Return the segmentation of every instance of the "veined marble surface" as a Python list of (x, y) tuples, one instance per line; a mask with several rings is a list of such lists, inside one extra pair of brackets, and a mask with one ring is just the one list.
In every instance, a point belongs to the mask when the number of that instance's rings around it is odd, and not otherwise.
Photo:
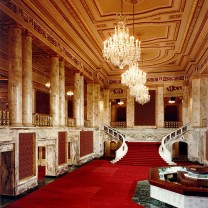
[(174, 129), (167, 129), (163, 128), (159, 129), (151, 128), (153, 129), (143, 129), (130, 128), (126, 129), (118, 129), (120, 132), (126, 136), (126, 141), (132, 142), (147, 141), (161, 141), (163, 137), (172, 132), (176, 130)]

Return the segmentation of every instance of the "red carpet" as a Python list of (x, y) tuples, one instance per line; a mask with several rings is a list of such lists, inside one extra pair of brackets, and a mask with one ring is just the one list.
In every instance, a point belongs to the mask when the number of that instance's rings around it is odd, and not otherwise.
[(90, 163), (85, 165), (70, 173), (41, 188), (10, 204), (5, 208), (76, 208), (134, 208), (132, 207), (138, 208), (143, 206), (135, 204), (132, 200), (137, 181), (147, 179), (148, 175), (148, 167), (136, 166), (115, 165), (105, 160), (95, 160)]
[(167, 164), (160, 156), (158, 152), (159, 146), (160, 146), (160, 142), (127, 142), (128, 148), (128, 152), (126, 156), (120, 160), (117, 164), (125, 165), (144, 166), (167, 166)]

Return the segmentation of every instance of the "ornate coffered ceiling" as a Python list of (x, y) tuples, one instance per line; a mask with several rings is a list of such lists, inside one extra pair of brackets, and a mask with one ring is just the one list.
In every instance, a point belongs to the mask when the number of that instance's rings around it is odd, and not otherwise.
[[(46, 54), (56, 53), (65, 59), (69, 69), (78, 70), (82, 71), (89, 79), (93, 79), (95, 73), (99, 73), (100, 80), (107, 78), (120, 76), (124, 71), (117, 68), (103, 59), (102, 54), (103, 41), (111, 36), (114, 32), (114, 27), (116, 23), (116, 14), (121, 13), (120, 0), (20, 0), (0, 0), (1, 38), (5, 36), (3, 29), (8, 24), (14, 22), (19, 24), (33, 35), (34, 47), (34, 57), (38, 58), (38, 54)], [(123, 0), (123, 13), (127, 15), (128, 19), (128, 26), (132, 35), (133, 31), (133, 2), (135, 6), (134, 21), (134, 36), (141, 40), (142, 58), (139, 64), (141, 68), (149, 74), (191, 74), (195, 70), (196, 66), (200, 68), (200, 73), (207, 73), (208, 63), (207, 59), (208, 33), (208, 0)], [(39, 66), (42, 63), (38, 62)]]

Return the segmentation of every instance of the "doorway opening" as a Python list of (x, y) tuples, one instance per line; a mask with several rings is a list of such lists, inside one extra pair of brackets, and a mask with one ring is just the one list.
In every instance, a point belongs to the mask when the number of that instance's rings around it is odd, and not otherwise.
[(178, 162), (184, 162), (188, 161), (188, 144), (185, 142), (180, 141), (178, 142), (173, 143), (172, 148), (172, 155), (173, 161)]

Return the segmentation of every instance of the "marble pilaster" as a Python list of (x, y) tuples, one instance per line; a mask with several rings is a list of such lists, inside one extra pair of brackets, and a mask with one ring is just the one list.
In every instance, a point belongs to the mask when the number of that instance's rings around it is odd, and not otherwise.
[(8, 100), (10, 116), (10, 125), (13, 126), (22, 126), (22, 38), (21, 29), (17, 27), (12, 27), (10, 28), (9, 29), (9, 42), (8, 40), (9, 46), (9, 54), (8, 75)]
[(130, 95), (130, 91), (128, 87), (127, 92), (127, 103), (126, 118), (126, 122), (127, 128), (134, 127), (134, 97)]
[(99, 107), (100, 95), (100, 86), (101, 85), (97, 84), (92, 83), (94, 84), (88, 84), (87, 87), (87, 120), (90, 120), (91, 122), (92, 127), (99, 127), (100, 125), (100, 111)]
[(157, 89), (157, 127), (159, 128), (163, 128), (164, 126), (164, 91), (163, 86), (158, 86)]
[(22, 53), (22, 69), (23, 73), (22, 82), (22, 121), (24, 126), (32, 126), (32, 113), (33, 107), (32, 103), (33, 99), (32, 78), (32, 37), (29, 35), (27, 34), (23, 36)]
[(110, 90), (108, 89), (104, 89), (104, 109), (105, 111), (103, 117), (103, 124), (110, 125), (111, 118), (110, 109)]
[(200, 87), (200, 93), (201, 91), (200, 98), (200, 109), (201, 113), (200, 111), (201, 125), (203, 127), (207, 127), (208, 125), (208, 78), (207, 76), (203, 76), (205, 77), (201, 78)]
[(182, 119), (183, 125), (185, 125), (189, 123), (189, 111), (188, 113), (189, 109), (188, 111), (189, 102), (188, 104), (189, 100), (189, 91), (188, 86), (183, 86), (183, 94), (182, 109)]
[(195, 127), (199, 127), (200, 125), (200, 79), (198, 78), (193, 78), (192, 81), (192, 126)]
[(51, 63), (50, 68), (50, 86), (51, 90), (50, 97), (50, 110), (51, 114), (53, 117), (53, 126), (58, 126), (59, 124), (59, 57), (58, 57), (55, 56), (50, 58)]
[(76, 122), (76, 126), (79, 127), (83, 127), (84, 125), (84, 80), (83, 76), (80, 75), (80, 73), (76, 73), (74, 77), (74, 91), (73, 108), (73, 114), (75, 118)]
[(64, 62), (62, 59), (59, 63), (59, 101), (60, 99), (59, 107), (60, 111), (59, 109), (59, 122), (60, 126), (65, 126), (65, 111), (66, 113), (65, 108), (65, 73)]

